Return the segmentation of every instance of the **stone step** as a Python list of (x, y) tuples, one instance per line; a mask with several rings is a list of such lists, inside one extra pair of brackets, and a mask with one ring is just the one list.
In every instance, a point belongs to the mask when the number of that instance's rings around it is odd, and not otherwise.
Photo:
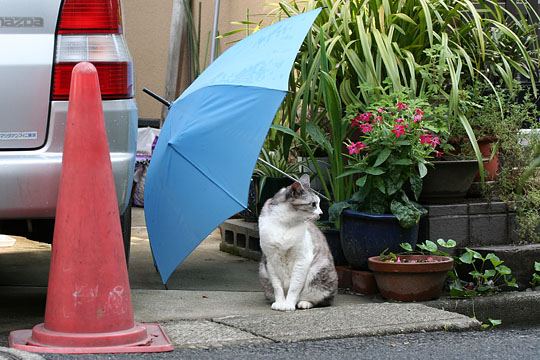
[(512, 269), (512, 272), (516, 279), (520, 289), (530, 287), (529, 281), (530, 283), (534, 269), (534, 261), (540, 262), (540, 244), (528, 244), (524, 245), (505, 245), (483, 246), (471, 247), (471, 249), (479, 252), (484, 256), (489, 253), (493, 253), (503, 260), (505, 265)]
[(455, 240), (459, 247), (501, 245), (515, 243), (519, 241), (515, 216), (515, 212), (502, 202), (489, 202), (477, 200), (463, 200), (455, 203), (431, 205), (423, 205), (429, 213), (420, 221), (419, 242), (426, 240), (449, 239)]

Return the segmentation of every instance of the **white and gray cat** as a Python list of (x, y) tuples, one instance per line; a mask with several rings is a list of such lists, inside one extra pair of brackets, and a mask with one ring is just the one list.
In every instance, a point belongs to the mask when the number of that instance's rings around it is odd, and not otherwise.
[(299, 180), (288, 187), (282, 189), (272, 198), (266, 201), (259, 218), (259, 227), (260, 243), (263, 254), (259, 269), (259, 276), (266, 298), (273, 302), (271, 307), (273, 310), (292, 311), (296, 309), (307, 309), (317, 306), (329, 306), (337, 292), (337, 277), (332, 256), (324, 235), (314, 223), (322, 213), (319, 205), (320, 201), (318, 196), (311, 190), (309, 176), (304, 174)]

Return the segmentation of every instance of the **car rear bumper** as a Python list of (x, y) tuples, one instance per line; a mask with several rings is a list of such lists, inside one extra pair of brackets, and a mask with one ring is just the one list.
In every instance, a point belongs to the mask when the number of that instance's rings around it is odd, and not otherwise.
[[(64, 133), (68, 102), (58, 101), (51, 104), (51, 112), (46, 145), (42, 149), (27, 151), (0, 151), (0, 219), (54, 218), (55, 213), (61, 167)], [(125, 100), (103, 101), (103, 107), (108, 139), (119, 207), (121, 213), (125, 210), (129, 202), (134, 170), (136, 147), (137, 125), (137, 108), (134, 99)]]

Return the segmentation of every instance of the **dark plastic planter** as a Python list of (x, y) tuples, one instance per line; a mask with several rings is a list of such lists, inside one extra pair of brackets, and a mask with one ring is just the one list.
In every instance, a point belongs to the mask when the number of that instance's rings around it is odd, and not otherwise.
[(285, 177), (274, 178), (272, 177), (266, 177), (265, 182), (262, 188), (258, 188), (257, 214), (260, 214), (262, 208), (267, 200), (271, 198), (280, 190), (284, 187), (286, 187), (292, 184), (292, 180)]
[(430, 257), (437, 261), (435, 262), (400, 263), (380, 261), (379, 256), (369, 257), (369, 269), (373, 271), (378, 288), (382, 296), (387, 299), (402, 301), (425, 301), (439, 298), (449, 271), (453, 268), (454, 262), (452, 258), (443, 256), (421, 255), (400, 255), (400, 259), (420, 260)]
[(420, 199), (425, 200), (447, 198), (461, 198), (465, 197), (474, 180), (475, 176), (478, 171), (478, 162), (475, 160), (453, 160), (451, 161), (433, 161), (434, 168), (429, 168), (427, 175), (423, 178), (423, 186)]
[(378, 255), (386, 249), (392, 252), (398, 252), (402, 250), (398, 244), (406, 242), (411, 244), (414, 249), (418, 238), (418, 225), (408, 229), (401, 227), (396, 217), (392, 215), (388, 214), (379, 215), (349, 210), (344, 210), (341, 219), (341, 243), (344, 255), (351, 267), (361, 270), (366, 270), (368, 266), (368, 258), (374, 256)]
[(335, 266), (340, 266), (347, 265), (347, 261), (345, 258), (341, 244), (340, 237), (340, 232), (336, 229), (332, 228), (330, 229), (326, 229), (322, 230), (322, 231), (326, 238), (328, 245), (333, 257)]

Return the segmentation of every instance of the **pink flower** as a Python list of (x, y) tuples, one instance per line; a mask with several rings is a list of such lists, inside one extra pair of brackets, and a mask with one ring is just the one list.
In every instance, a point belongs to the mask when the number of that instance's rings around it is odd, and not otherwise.
[(381, 114), (385, 112), (385, 109), (383, 107), (379, 107), (377, 110), (378, 113)]
[(365, 144), (361, 142), (358, 142), (354, 143), (354, 142), (347, 146), (349, 153), (349, 155), (358, 154), (367, 146)]
[(413, 120), (415, 123), (421, 121), (424, 115), (424, 111), (419, 108), (416, 108), (415, 110), (415, 114), (413, 118)]
[(358, 114), (351, 122), (351, 126), (356, 127), (360, 127), (362, 123), (366, 123), (370, 121), (370, 118), (374, 115), (370, 112), (365, 112), (367, 113)]
[(357, 116), (351, 120), (351, 126), (354, 127), (358, 127), (361, 123), (360, 118), (361, 117)]
[(430, 144), (432, 137), (432, 135), (428, 133), (429, 134), (424, 134), (420, 135), (420, 143), (423, 144)]
[(435, 151), (435, 156), (436, 158), (440, 158), (445, 154), (441, 151)]
[(433, 135), (428, 133), (429, 134), (422, 134), (420, 137), (420, 143), (423, 144), (427, 144), (433, 147), (434, 148), (440, 145), (440, 141), (439, 137)]
[(373, 127), (372, 125), (368, 123), (364, 123), (365, 124), (361, 124), (359, 127), (363, 133), (368, 133), (372, 131)]
[(430, 141), (430, 145), (434, 148), (438, 145), (440, 145), (440, 141), (439, 137), (435, 136), (433, 136)]
[(396, 260), (396, 263), (401, 263), (401, 260), (399, 256), (398, 256)]
[(375, 117), (374, 121), (377, 123), (381, 123), (383, 122), (382, 118), (383, 117), (379, 115)]
[(393, 130), (391, 131), (395, 134), (396, 138), (398, 138), (403, 135), (405, 134), (405, 126), (399, 124), (395, 124)]
[(359, 116), (362, 121), (365, 122), (369, 122), (371, 117), (374, 115), (370, 112), (365, 112), (367, 113), (364, 113)]
[(397, 107), (398, 111), (406, 110), (408, 107), (408, 105), (404, 103), (398, 101), (396, 104), (396, 109)]
[(397, 123), (403, 123), (404, 121), (404, 119), (403, 118), (399, 118), (394, 121)]

